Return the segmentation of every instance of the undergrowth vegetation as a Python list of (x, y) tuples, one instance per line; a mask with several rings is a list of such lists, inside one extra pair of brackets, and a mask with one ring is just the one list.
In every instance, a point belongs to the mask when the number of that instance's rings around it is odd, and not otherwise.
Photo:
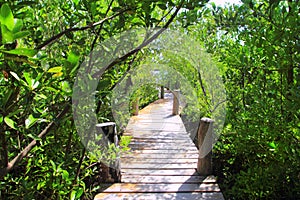
[[(159, 27), (179, 30), (183, 34), (193, 38), (219, 63), (227, 97), (226, 119), (222, 133), (214, 148), (214, 171), (226, 199), (297, 199), (300, 195), (300, 80), (299, 38), (300, 26), (299, 12), (300, 6), (298, 0), (272, 1), (244, 0), (239, 5), (219, 7), (204, 0), (161, 0), (149, 1), (127, 0), (104, 0), (94, 1), (88, 0), (16, 1), (0, 0), (0, 19), (1, 24), (0, 47), (0, 199), (92, 199), (102, 186), (100, 171), (101, 164), (99, 159), (86, 150), (77, 133), (72, 112), (72, 94), (77, 72), (83, 62), (94, 56), (90, 53), (100, 43), (125, 31), (140, 27)], [(112, 109), (112, 92), (131, 69), (135, 68), (148, 58), (148, 64), (152, 62), (153, 55), (173, 66), (174, 70), (181, 73), (197, 90), (197, 101), (182, 116), (192, 127), (198, 123), (197, 115), (210, 117), (211, 113), (207, 104), (210, 94), (203, 98), (206, 83), (201, 81), (192, 63), (169, 52), (147, 49), (147, 45), (157, 38), (147, 37), (143, 44), (124, 56), (115, 60), (113, 64), (105, 69), (99, 80), (95, 95), (95, 111), (98, 123), (114, 121)], [(158, 98), (158, 85), (147, 84), (142, 86), (132, 94), (132, 100), (138, 98), (141, 108)], [(124, 150), (128, 150), (129, 138), (123, 137), (120, 143)], [(176, 45), (179, 38), (171, 38)], [(88, 76), (87, 82), (93, 80), (93, 76)]]

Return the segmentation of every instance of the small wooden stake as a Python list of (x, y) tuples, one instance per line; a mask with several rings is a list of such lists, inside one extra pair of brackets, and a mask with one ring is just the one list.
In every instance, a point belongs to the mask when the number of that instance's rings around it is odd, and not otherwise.
[[(202, 118), (200, 121), (200, 126), (198, 130), (198, 139), (199, 155), (197, 167), (197, 171), (200, 175), (204, 175), (204, 176), (213, 174), (212, 173), (212, 132), (213, 120), (209, 118)], [(206, 152), (209, 151), (208, 153)]]
[(179, 113), (179, 100), (180, 102), (179, 97), (180, 90), (179, 92), (179, 90), (175, 90), (171, 93), (173, 93), (173, 109), (172, 114), (174, 115), (178, 115)]
[(139, 101), (137, 98), (136, 100), (132, 102), (132, 114), (135, 116), (137, 116), (139, 111)]
[(160, 93), (160, 98), (163, 99), (164, 99), (164, 86), (161, 86)]

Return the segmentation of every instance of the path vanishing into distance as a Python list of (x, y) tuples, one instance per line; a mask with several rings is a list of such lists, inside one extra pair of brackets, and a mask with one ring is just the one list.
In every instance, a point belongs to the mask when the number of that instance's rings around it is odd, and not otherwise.
[(115, 200), (117, 199), (130, 200), (142, 199), (140, 200), (174, 199), (179, 200), (224, 199), (219, 187), (214, 176), (200, 176), (197, 172), (198, 150), (192, 140), (189, 136), (179, 115), (172, 115), (173, 97), (172, 93), (165, 93), (165, 98), (158, 100), (139, 111), (138, 116), (132, 116), (123, 135), (133, 136), (129, 147), (131, 148), (130, 152), (121, 157), (121, 175), (122, 173), (121, 183), (115, 183), (100, 193), (95, 196), (95, 200)]

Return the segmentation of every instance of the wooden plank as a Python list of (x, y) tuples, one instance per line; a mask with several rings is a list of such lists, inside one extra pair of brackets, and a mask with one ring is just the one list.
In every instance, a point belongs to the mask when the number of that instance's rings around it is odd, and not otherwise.
[(189, 159), (183, 158), (175, 158), (177, 159), (171, 158), (163, 158), (165, 159), (159, 158), (125, 158), (127, 159), (122, 159), (122, 166), (123, 164), (138, 163), (145, 163), (149, 164), (164, 163), (174, 164), (179, 163), (197, 163), (198, 161), (198, 159), (196, 158), (187, 158)]
[(194, 154), (198, 155), (198, 151), (196, 148), (193, 150), (177, 149), (173, 149), (167, 150), (163, 149), (153, 150), (146, 150), (148, 149), (142, 150), (135, 150), (131, 151), (131, 153), (148, 154)]
[[(157, 138), (156, 140), (158, 140), (156, 143), (154, 139), (138, 138), (133, 138), (130, 143), (129, 145), (141, 145), (145, 144), (145, 146), (152, 146), (156, 145), (167, 146), (171, 146), (184, 145), (196, 148), (194, 143), (192, 143), (192, 141), (185, 139), (178, 139), (176, 140), (168, 138), (164, 139)], [(174, 145), (170, 145), (171, 142)]]
[[(126, 129), (126, 133), (130, 132), (129, 133), (129, 134), (143, 132), (149, 132), (147, 131), (156, 132), (166, 132), (170, 130), (173, 130), (171, 131), (175, 133), (179, 133), (186, 134), (187, 132), (187, 131), (181, 127), (177, 128), (167, 127), (155, 127), (157, 128), (149, 127), (133, 127), (135, 128)], [(128, 135), (126, 134), (124, 133), (124, 135)]]
[(111, 186), (103, 191), (105, 193), (127, 192), (149, 192), (154, 193), (175, 192), (220, 192), (219, 186), (217, 184), (213, 183), (190, 184), (175, 184), (171, 183), (167, 184), (158, 183), (160, 184), (153, 183), (155, 184), (144, 184), (120, 183), (116, 183)]
[[(142, 145), (149, 146), (158, 145), (169, 146), (173, 146), (175, 145), (170, 145), (172, 144), (166, 142), (166, 140), (164, 140), (160, 139), (163, 141), (159, 142), (160, 141), (154, 142), (154, 140), (152, 139), (142, 139), (134, 138), (132, 139), (131, 140), (131, 141), (129, 145)], [(177, 143), (183, 145), (191, 146), (196, 148), (195, 144), (191, 141), (190, 141), (187, 139), (183, 140), (181, 139), (179, 140), (172, 140), (172, 142), (176, 142), (177, 145)]]
[(186, 145), (182, 145), (182, 144), (180, 145), (173, 146), (169, 146), (159, 145), (161, 146), (156, 145), (150, 146), (152, 145), (147, 146), (139, 145), (131, 145), (127, 146), (132, 150), (130, 151), (141, 150), (178, 150), (185, 149), (191, 151), (195, 151), (195, 147), (191, 147)]
[(170, 132), (155, 130), (150, 131), (148, 130), (149, 131), (143, 130), (145, 131), (134, 131), (129, 133), (125, 133), (122, 135), (133, 135), (138, 136), (149, 135), (166, 136), (171, 135), (169, 136), (175, 137), (173, 136), (178, 136), (189, 137), (189, 134), (185, 132), (180, 131), (176, 132)]
[[(152, 119), (138, 118), (132, 121), (133, 124), (137, 123), (148, 124), (146, 123), (157, 124), (155, 123), (161, 124), (162, 120), (163, 119)], [(180, 125), (182, 124), (182, 122), (173, 120), (172, 118), (164, 118), (163, 121), (165, 123), (167, 123), (175, 125), (177, 124)]]
[(180, 164), (176, 163), (176, 164), (163, 163), (151, 164), (147, 164), (141, 163), (143, 164), (137, 163), (132, 163), (126, 164), (122, 163), (121, 165), (122, 169), (177, 169), (188, 168), (186, 169), (193, 168), (197, 168), (197, 163), (191, 164), (190, 163), (186, 164)]
[(101, 193), (97, 195), (94, 199), (95, 200), (147, 200), (224, 200), (224, 198), (221, 192), (209, 192), (201, 193), (194, 192), (190, 193), (111, 193), (113, 194), (105, 193)]
[[(151, 118), (153, 119), (145, 119), (141, 118), (143, 119), (137, 119), (134, 123), (128, 124), (127, 128), (132, 128), (136, 127), (133, 125), (144, 126), (151, 126), (155, 127), (160, 126), (166, 126), (167, 124), (169, 125), (176, 126), (182, 126), (182, 121), (171, 119), (173, 118), (166, 119), (156, 118), (158, 119)], [(152, 116), (153, 118), (153, 115)]]
[(127, 153), (132, 154), (146, 154), (144, 155), (149, 154), (167, 154), (174, 155), (172, 154), (182, 155), (182, 156), (186, 154), (194, 154), (198, 155), (198, 151), (192, 150), (173, 149), (168, 150), (160, 149), (156, 150), (152, 150), (144, 149), (146, 150), (141, 149), (143, 150), (133, 150)]
[[(190, 137), (188, 136), (170, 136), (152, 135), (131, 135), (131, 142), (134, 141), (139, 141), (143, 140), (150, 141), (154, 141), (159, 140), (157, 141), (167, 142), (171, 145), (173, 141), (185, 141), (187, 143), (193, 143)], [(194, 146), (196, 146), (195, 144)]]
[(180, 176), (188, 175), (190, 176), (195, 175), (196, 169), (188, 168), (190, 169), (166, 169), (162, 170), (156, 169), (121, 169), (121, 173), (129, 175), (129, 174), (134, 175), (166, 175), (173, 176), (171, 175), (178, 176), (182, 175)]
[(190, 138), (185, 138), (169, 137), (162, 137), (158, 136), (156, 137), (152, 137), (148, 136), (150, 137), (139, 136), (135, 136), (130, 140), (133, 142), (138, 141), (142, 142), (146, 142), (155, 143), (153, 142), (161, 143), (165, 142), (170, 143), (177, 142), (190, 143), (192, 142)]
[(133, 142), (137, 141), (141, 142), (156, 143), (167, 143), (171, 144), (176, 143), (189, 143), (193, 144), (192, 143), (190, 138), (176, 138), (164, 137), (160, 137), (152, 138), (154, 137), (149, 138), (141, 137), (134, 137), (136, 138), (132, 138), (131, 141)]
[[(163, 139), (157, 139), (158, 141), (156, 142), (152, 139), (139, 139), (136, 138), (132, 139), (129, 145), (141, 145), (145, 144), (145, 146), (151, 146), (158, 145), (169, 146), (184, 145), (193, 147), (197, 149), (194, 144), (190, 141), (186, 139), (177, 140)], [(173, 145), (170, 145), (170, 143), (171, 141)]]
[(145, 176), (131, 175), (123, 175), (122, 178), (122, 182), (125, 183), (216, 183), (216, 180), (214, 176), (210, 176), (206, 177), (197, 175), (193, 176), (157, 176), (149, 175)]
[(122, 153), (121, 156), (121, 161), (122, 159), (131, 158), (158, 158), (162, 159), (169, 158), (175, 159), (190, 158), (198, 158), (198, 154), (193, 154), (195, 153), (189, 154), (178, 154), (174, 153), (156, 154), (146, 154), (132, 153), (128, 152), (126, 153)]

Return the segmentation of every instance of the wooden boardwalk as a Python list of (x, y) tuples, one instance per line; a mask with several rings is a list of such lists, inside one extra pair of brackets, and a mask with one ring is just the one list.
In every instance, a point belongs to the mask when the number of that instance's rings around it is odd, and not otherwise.
[(177, 115), (172, 115), (172, 95), (167, 92), (165, 100), (159, 100), (149, 105), (139, 112), (139, 115), (131, 118), (124, 134), (132, 136), (130, 147), (130, 153), (121, 156), (121, 162), (122, 182), (113, 184), (102, 192), (95, 196), (95, 200), (115, 200), (119, 199), (128, 200), (134, 200), (138, 199), (143, 200), (171, 199), (182, 200), (215, 199), (224, 199), (215, 178), (212, 176), (205, 177), (197, 175), (198, 150), (188, 135), (182, 122), (181, 118)]

